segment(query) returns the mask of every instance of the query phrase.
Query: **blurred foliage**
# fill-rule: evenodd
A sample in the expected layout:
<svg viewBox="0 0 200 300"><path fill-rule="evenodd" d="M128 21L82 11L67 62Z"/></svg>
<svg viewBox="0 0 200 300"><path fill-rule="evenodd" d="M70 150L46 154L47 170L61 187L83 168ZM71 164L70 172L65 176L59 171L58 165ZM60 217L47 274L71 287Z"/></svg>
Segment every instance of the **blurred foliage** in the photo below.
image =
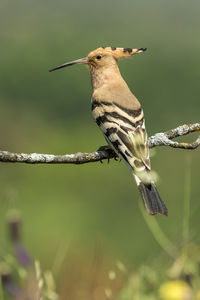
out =
<svg viewBox="0 0 200 300"><path fill-rule="evenodd" d="M52 73L47 73L50 68L64 62L83 57L90 51L100 46L133 47L148 47L148 52L120 62L120 70L128 84L143 105L146 118L146 125L149 135L187 123L199 121L199 78L200 62L199 58L200 2L196 0L151 1L143 0L107 1L103 0L99 3L90 0L60 1L18 0L0 0L0 41L1 45L0 100L1 105L0 120L1 149L18 152L71 153L82 151L92 151L105 144L102 134L92 119L90 109L91 88L88 70L83 66L78 66ZM64 273L60 290L64 290L73 268L75 276L68 282L68 289L76 278L86 278L85 282L94 276L88 265L96 250L97 245L101 245L106 270L115 258L123 261L131 270L149 268L159 276L159 283L164 282L165 270L176 261L163 250L150 233L138 206L140 199L134 181L122 163L111 161L109 165L97 163L82 166L66 165L52 166L1 164L0 181L0 252L2 256L11 249L6 232L5 217L10 209L18 209L23 216L24 225L23 230L24 241L31 256L38 258L44 269L51 269L63 262L58 258L64 256L62 249L71 248L69 260L73 262ZM156 221L173 245L182 245L183 213L187 220L183 206L185 191L185 175L191 169L190 199L190 242L199 250L199 172L200 166L199 149L192 151L165 148L155 149L151 164L160 177L159 191L169 210L169 217L156 216ZM102 284L103 270L97 277L104 289L107 283ZM121 278L115 287L116 293L122 288ZM130 288L127 282L127 289L123 283L124 292ZM191 135L184 139L190 140L195 137ZM187 162L189 157L191 162L189 168ZM97 293L103 294L101 288Z"/></svg>
<svg viewBox="0 0 200 300"><path fill-rule="evenodd" d="M175 253L171 255L167 248L167 244L163 245L163 249L171 256L172 262L167 267L161 263L163 260L163 256L154 260L150 265L141 263L139 267L132 270L128 268L119 260L115 261L113 257L108 260L108 258L102 245L98 244L93 254L88 258L77 250L62 246L58 252L51 271L43 271L38 260L33 261L25 248L21 234L21 218L18 212L10 211L8 221L9 236L12 247L12 251L10 255L6 250L4 255L2 255L0 265L0 279L2 286L0 284L0 300L10 300L8 299L24 300L28 299L37 300L80 299L84 300L88 299L103 300L109 299L126 300L150 299L171 300L188 300L199 299L200 287L200 271L199 267L200 257L200 247L188 240L182 241L181 245L174 244L173 247L177 248ZM143 218L149 218L150 230L150 234L155 224L152 217L147 216ZM157 241L161 240L165 234L158 224L160 232L157 237ZM59 284L57 288L54 279L55 275ZM189 234L189 221L187 224Z"/></svg>

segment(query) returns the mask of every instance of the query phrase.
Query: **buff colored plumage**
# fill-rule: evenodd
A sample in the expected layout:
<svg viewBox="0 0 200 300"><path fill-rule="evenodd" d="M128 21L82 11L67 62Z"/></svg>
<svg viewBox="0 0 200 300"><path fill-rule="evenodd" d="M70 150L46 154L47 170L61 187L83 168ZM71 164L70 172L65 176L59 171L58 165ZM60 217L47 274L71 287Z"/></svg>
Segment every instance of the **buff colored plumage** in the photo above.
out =
<svg viewBox="0 0 200 300"><path fill-rule="evenodd" d="M130 90L121 75L118 66L118 60L121 58L126 58L138 53L144 52L146 48L135 49L129 48L101 47L89 53L86 58L76 60L59 66L49 71L52 71L76 64L85 64L89 66L93 90L92 101L92 114L97 124L102 131L108 143L131 171L135 179L143 200L145 208L149 214L155 214L160 213L164 215L168 215L167 208L159 196L151 175L151 170L149 156L149 150L147 144L147 136L145 128L144 115L140 103Z"/></svg>

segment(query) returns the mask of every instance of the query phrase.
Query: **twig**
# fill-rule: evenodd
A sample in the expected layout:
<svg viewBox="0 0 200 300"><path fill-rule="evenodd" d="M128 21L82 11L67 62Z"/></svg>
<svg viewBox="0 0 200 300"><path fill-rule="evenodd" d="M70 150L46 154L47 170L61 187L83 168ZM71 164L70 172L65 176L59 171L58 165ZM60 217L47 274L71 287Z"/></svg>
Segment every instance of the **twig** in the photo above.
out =
<svg viewBox="0 0 200 300"><path fill-rule="evenodd" d="M148 144L150 149L156 146L169 146L174 148L189 149L193 149L197 148L200 144L200 135L194 142L190 143L186 143L184 142L180 143L175 141L171 141L171 139L181 136L186 135L190 133L200 131L200 123L197 123L193 124L183 125L171 130L167 131L163 133L158 133L148 139Z"/></svg>
<svg viewBox="0 0 200 300"><path fill-rule="evenodd" d="M6 151L0 151L0 162L20 163L37 164L45 163L46 164L81 164L100 161L107 159L116 158L117 156L114 151L107 146L102 146L97 151L90 153L83 153L79 152L74 154L59 155L49 154L43 154L33 153L29 154L23 153L13 153ZM171 130L162 133L158 133L153 136L149 137L148 142L149 149L158 146L169 146L174 148L187 149L193 149L197 148L200 144L200 135L194 142L190 143L172 141L171 139L181 136L186 135L190 133L200 131L200 123L193 124L183 125Z"/></svg>

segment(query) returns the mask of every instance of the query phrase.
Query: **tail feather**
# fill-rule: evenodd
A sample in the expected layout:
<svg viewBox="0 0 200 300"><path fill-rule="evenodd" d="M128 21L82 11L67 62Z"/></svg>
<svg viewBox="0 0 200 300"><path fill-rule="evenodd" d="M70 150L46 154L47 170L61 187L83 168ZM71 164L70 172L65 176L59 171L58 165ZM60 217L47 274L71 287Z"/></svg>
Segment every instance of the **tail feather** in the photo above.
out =
<svg viewBox="0 0 200 300"><path fill-rule="evenodd" d="M168 211L164 203L160 197L158 192L154 183L145 184L140 181L140 182L138 185L139 190L141 194L144 205L148 213L152 215L159 213L164 215L167 216L168 216Z"/></svg>

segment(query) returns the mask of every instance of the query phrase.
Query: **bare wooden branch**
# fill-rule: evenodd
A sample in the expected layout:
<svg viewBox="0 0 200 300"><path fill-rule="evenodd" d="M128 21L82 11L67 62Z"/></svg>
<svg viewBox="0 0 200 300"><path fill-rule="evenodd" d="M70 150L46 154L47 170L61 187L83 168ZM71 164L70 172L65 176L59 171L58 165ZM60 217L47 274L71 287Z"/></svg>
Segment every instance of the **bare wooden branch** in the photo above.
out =
<svg viewBox="0 0 200 300"><path fill-rule="evenodd" d="M102 146L97 151L90 153L83 153L79 152L74 154L59 155L49 154L43 154L33 153L29 154L23 153L13 153L6 151L0 151L0 162L20 163L37 164L83 164L85 163L101 161L105 159L118 158L114 151L107 146ZM197 148L200 144L200 135L194 142L190 143L172 141L171 139L181 136L186 135L190 133L200 131L200 123L193 124L183 125L171 130L162 133L158 133L153 136L149 137L148 142L149 149L158 146L169 146L174 148L187 149L193 149Z"/></svg>
<svg viewBox="0 0 200 300"><path fill-rule="evenodd" d="M200 144L200 136L192 143L187 143L183 142L181 143L174 141L170 140L172 139L181 136L186 135L190 133L200 131L200 123L197 123L193 124L183 125L176 128L163 133L158 133L148 139L148 144L150 149L156 146L169 146L174 148L189 149L193 149L197 148Z"/></svg>
<svg viewBox="0 0 200 300"><path fill-rule="evenodd" d="M108 159L112 158L116 156L112 150L97 150L97 151L90 153L82 153L80 152L73 154L60 155L46 154L30 153L32 154L20 153L13 153L6 151L0 151L0 162L10 162L14 163L16 162L20 163L37 164L44 164L42 163L49 164L82 164L92 162L101 161L104 159Z"/></svg>

